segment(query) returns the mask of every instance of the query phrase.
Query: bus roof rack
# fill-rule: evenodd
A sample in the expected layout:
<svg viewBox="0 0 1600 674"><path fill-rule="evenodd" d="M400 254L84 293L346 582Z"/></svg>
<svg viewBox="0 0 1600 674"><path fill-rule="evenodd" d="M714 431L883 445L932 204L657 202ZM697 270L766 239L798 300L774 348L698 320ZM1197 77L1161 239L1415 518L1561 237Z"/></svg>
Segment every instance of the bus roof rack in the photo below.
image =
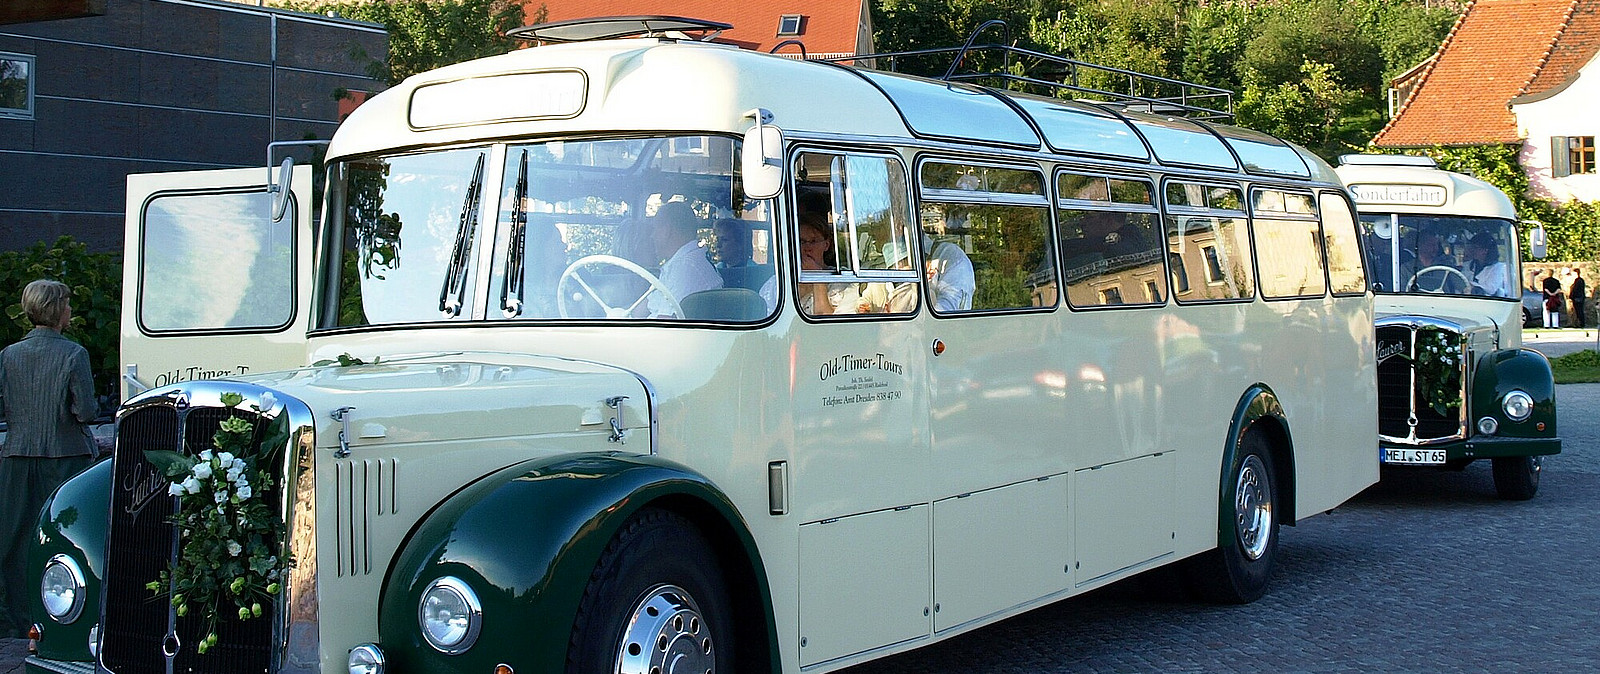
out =
<svg viewBox="0 0 1600 674"><path fill-rule="evenodd" d="M897 73L896 65L908 57L954 54L941 81L989 82L1002 89L1033 88L1054 97L1064 93L1096 103L1134 112L1189 117L1209 121L1232 122L1233 90L1086 62L1071 58L1034 51L1010 44L1009 29L1003 20L989 20L973 31L962 46L818 59L833 62L848 62ZM977 38L993 26L1003 29L1005 43L977 43ZM962 70L964 65L985 59L974 58L986 54L994 54L987 69Z"/></svg>
<svg viewBox="0 0 1600 674"><path fill-rule="evenodd" d="M1411 155L1362 154L1347 154L1339 156L1339 165L1344 166L1395 166L1433 168L1438 168L1437 162L1431 157Z"/></svg>
<svg viewBox="0 0 1600 674"><path fill-rule="evenodd" d="M507 36L548 43L577 42L639 36L648 37L687 37L685 31L706 32L699 40L709 40L734 26L727 23L683 17L656 15L591 17L524 26L507 32Z"/></svg>

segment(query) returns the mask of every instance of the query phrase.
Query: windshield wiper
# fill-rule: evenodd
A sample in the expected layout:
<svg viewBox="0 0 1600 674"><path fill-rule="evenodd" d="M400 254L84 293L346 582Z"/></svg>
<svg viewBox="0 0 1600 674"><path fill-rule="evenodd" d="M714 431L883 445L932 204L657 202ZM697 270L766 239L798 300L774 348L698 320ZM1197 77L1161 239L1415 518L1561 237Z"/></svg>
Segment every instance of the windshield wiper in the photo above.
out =
<svg viewBox="0 0 1600 674"><path fill-rule="evenodd" d="M527 172L528 168L528 153L526 149L521 151L518 174L513 197L513 208L511 214L511 232L509 238L505 269L501 293L501 308L505 317L512 318L519 316L523 307L525 283L525 272L523 268L525 253L527 216L524 203L528 188Z"/></svg>
<svg viewBox="0 0 1600 674"><path fill-rule="evenodd" d="M464 201L453 247L440 297L440 310L448 317L458 316L464 301L469 255L476 229L485 156L480 152Z"/></svg>

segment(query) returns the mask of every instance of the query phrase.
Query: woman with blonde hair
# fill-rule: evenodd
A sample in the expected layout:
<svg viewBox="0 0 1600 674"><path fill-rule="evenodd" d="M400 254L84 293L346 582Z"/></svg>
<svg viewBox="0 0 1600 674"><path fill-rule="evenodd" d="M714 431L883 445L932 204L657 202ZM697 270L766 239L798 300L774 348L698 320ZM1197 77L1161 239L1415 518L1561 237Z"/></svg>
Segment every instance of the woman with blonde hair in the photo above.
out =
<svg viewBox="0 0 1600 674"><path fill-rule="evenodd" d="M0 351L0 418L9 425L0 454L0 569L0 636L20 637L28 624L27 602L38 588L24 579L26 542L34 528L44 502L62 482L94 463L97 448L88 424L96 418L97 406L87 350L61 334L71 321L70 289L58 281L37 280L24 287L20 304L35 327L24 338Z"/></svg>

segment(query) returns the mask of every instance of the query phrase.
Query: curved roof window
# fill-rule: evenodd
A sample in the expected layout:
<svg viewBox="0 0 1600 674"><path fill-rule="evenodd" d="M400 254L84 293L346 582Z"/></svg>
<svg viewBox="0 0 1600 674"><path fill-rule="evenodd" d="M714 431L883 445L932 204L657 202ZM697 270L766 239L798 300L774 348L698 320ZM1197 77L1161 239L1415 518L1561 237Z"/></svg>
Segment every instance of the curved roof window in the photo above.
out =
<svg viewBox="0 0 1600 674"><path fill-rule="evenodd" d="M1298 177L1310 177L1310 170L1295 150L1282 140L1267 134L1243 128L1220 125L1210 126L1234 150L1247 172Z"/></svg>
<svg viewBox="0 0 1600 674"><path fill-rule="evenodd" d="M1165 164L1180 164L1230 170L1238 170L1238 165L1233 155L1218 137L1197 123L1185 119L1128 112L1124 115L1148 141L1158 160Z"/></svg>
<svg viewBox="0 0 1600 674"><path fill-rule="evenodd" d="M855 71L878 86L898 109L915 134L1034 147L1041 145L1038 136L1018 113L998 97L975 87L953 83L949 84L861 70Z"/></svg>
<svg viewBox="0 0 1600 674"><path fill-rule="evenodd" d="M1137 133L1124 121L1110 113L1086 104L1069 101L1020 96L1011 96L1013 100L1032 118L1044 135L1051 149L1058 152L1103 155L1145 161L1149 160L1149 152Z"/></svg>

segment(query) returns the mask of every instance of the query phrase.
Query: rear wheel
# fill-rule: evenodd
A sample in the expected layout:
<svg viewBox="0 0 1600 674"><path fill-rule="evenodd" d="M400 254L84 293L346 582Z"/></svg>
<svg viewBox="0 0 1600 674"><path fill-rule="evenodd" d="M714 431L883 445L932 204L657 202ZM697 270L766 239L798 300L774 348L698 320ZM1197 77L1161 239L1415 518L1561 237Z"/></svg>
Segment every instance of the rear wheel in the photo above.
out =
<svg viewBox="0 0 1600 674"><path fill-rule="evenodd" d="M704 536L682 516L665 510L646 509L624 526L602 555L584 593L574 625L566 667L569 674L703 674L733 672L732 610L720 566Z"/></svg>
<svg viewBox="0 0 1600 674"><path fill-rule="evenodd" d="M1500 498L1508 500L1528 500L1535 496L1538 490L1542 465L1542 456L1526 456L1522 457L1502 457L1493 459L1493 475L1495 487Z"/></svg>
<svg viewBox="0 0 1600 674"><path fill-rule="evenodd" d="M1224 483L1224 515L1231 525L1232 535L1223 537L1218 548L1185 560L1183 571L1191 590L1204 599L1218 603L1240 604L1252 602L1264 594L1275 562L1279 523L1276 513L1277 482L1273 464L1266 443L1258 433L1246 436Z"/></svg>

